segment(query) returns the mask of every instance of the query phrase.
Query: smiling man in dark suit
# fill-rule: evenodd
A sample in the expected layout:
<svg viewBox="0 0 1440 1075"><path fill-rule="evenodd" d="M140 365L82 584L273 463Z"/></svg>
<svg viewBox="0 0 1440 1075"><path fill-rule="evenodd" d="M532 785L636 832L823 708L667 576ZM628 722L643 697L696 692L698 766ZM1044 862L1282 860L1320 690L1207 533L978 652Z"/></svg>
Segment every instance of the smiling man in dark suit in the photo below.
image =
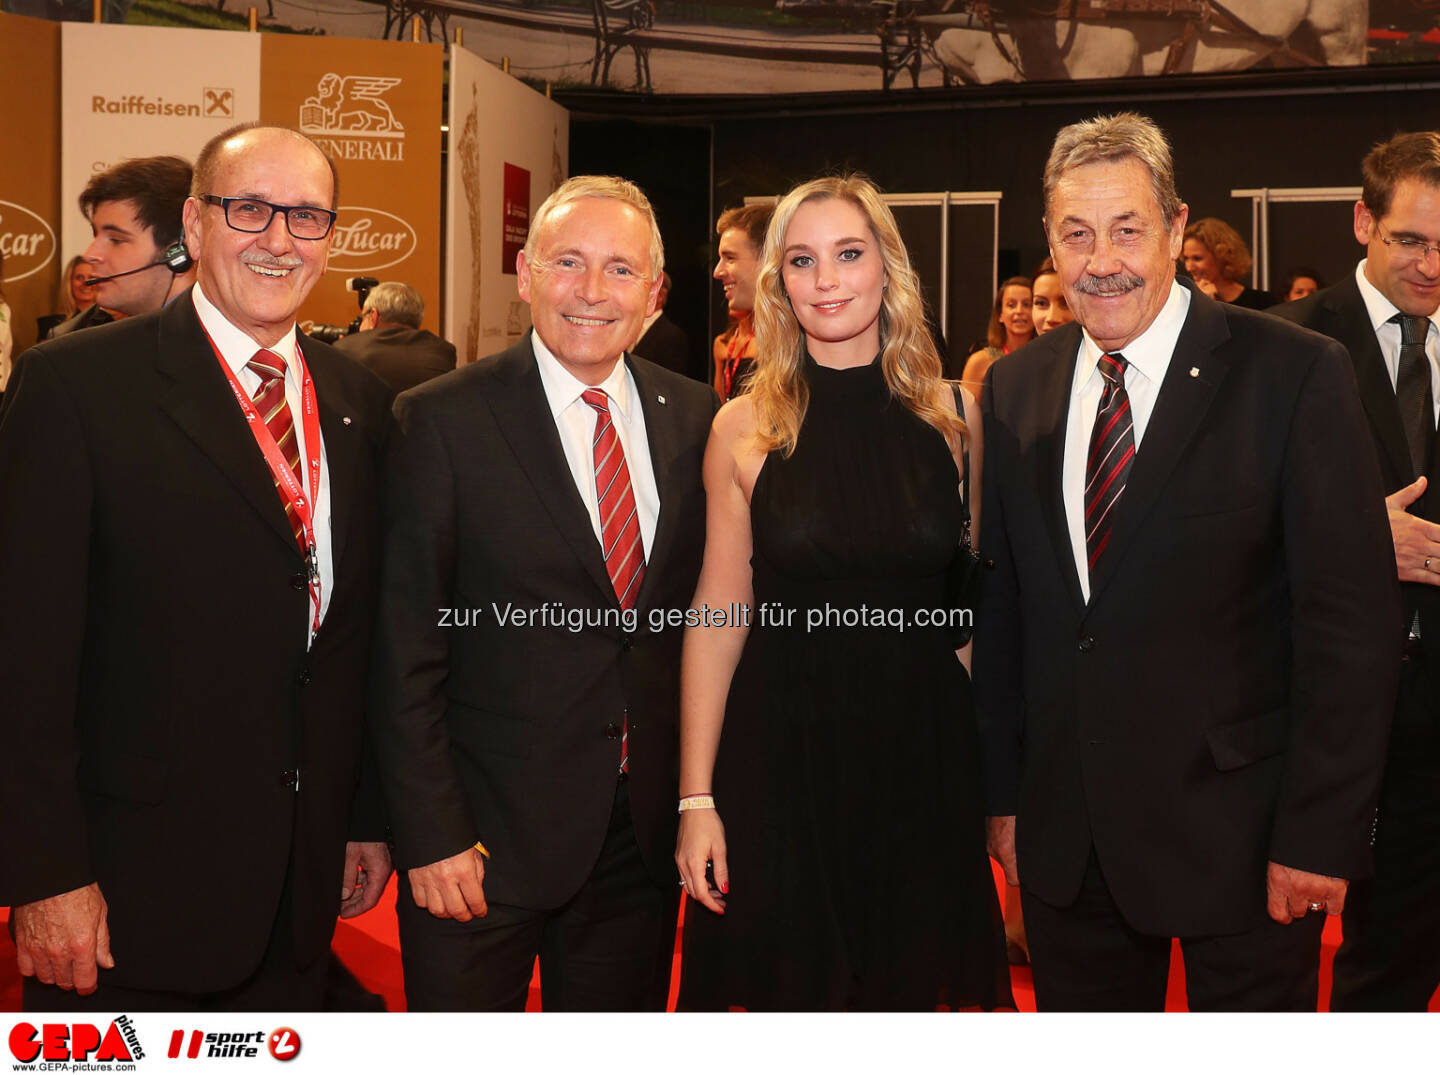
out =
<svg viewBox="0 0 1440 1075"><path fill-rule="evenodd" d="M1343 282L1271 312L1338 340L1349 352L1383 476L1397 572L1403 586L1405 651L1401 659L1401 683L1375 831L1375 877L1354 889L1343 913L1344 940L1334 962L1333 1010L1425 1010L1440 981L1440 693L1440 682L1431 666L1440 666L1440 493L1429 488L1440 476L1434 438L1440 358L1440 131L1401 134L1375 147L1364 161L1362 197L1354 206L1354 233L1367 255Z"/></svg>
<svg viewBox="0 0 1440 1075"><path fill-rule="evenodd" d="M364 685L378 552L375 528L378 463L389 422L389 393L381 383L326 346L297 337L294 314L325 268L336 195L334 168L316 144L292 131L251 126L225 131L202 149L183 216L187 246L199 264L199 283L165 309L42 344L22 358L0 433L0 677L7 694L0 724L11 758L0 795L0 899L9 902L28 1010L311 1010L320 1008L336 912L350 915L374 905L390 871L382 824L363 832L353 818L362 750Z"/></svg>
<svg viewBox="0 0 1440 1075"><path fill-rule="evenodd" d="M1219 304L1174 279L1187 213L1175 192L1168 143L1148 118L1124 114L1071 125L1057 135L1044 176L1046 235L1075 320L994 365L986 382L984 503L980 549L994 561L977 618L975 668L993 854L1020 883L1040 1009L1159 1010L1164 1004L1172 937L1181 938L1192 1010L1315 1010L1323 913L1342 910L1348 881L1370 871L1369 833L1396 680L1400 609L1378 479L1349 365L1340 346L1266 315Z"/></svg>
<svg viewBox="0 0 1440 1075"><path fill-rule="evenodd" d="M626 180L580 176L564 183L537 211L516 272L535 327L517 345L399 396L397 433L386 470L385 559L374 726L399 863L409 871L397 905L408 1003L412 1009L521 1010L537 954L546 1010L664 1010L679 894L674 862L681 627L662 614L689 607L705 539L701 459L716 401L708 387L624 353L655 303L664 258L659 233L646 195Z"/></svg>

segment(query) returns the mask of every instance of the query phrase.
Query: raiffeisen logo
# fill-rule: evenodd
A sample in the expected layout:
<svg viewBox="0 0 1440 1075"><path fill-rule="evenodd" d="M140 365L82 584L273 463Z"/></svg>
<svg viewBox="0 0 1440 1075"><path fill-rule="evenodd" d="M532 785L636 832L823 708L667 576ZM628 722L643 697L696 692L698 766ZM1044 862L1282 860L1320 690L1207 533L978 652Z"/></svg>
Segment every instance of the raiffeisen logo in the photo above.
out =
<svg viewBox="0 0 1440 1075"><path fill-rule="evenodd" d="M341 206L337 214L329 256L328 270L347 274L375 271L393 266L407 259L416 249L418 242L415 230L406 220L386 211L367 207Z"/></svg>
<svg viewBox="0 0 1440 1075"><path fill-rule="evenodd" d="M103 1031L93 1023L45 1023L39 1026L28 1022L17 1023L9 1033L8 1044L12 1054L19 1062L15 1070L61 1071L135 1071L135 1061L145 1056L133 1024L127 1016L120 1015Z"/></svg>
<svg viewBox="0 0 1440 1075"><path fill-rule="evenodd" d="M13 283L37 273L53 260L57 246L53 230L45 220L32 210L12 202L0 201L0 254L4 261L4 283Z"/></svg>
<svg viewBox="0 0 1440 1075"><path fill-rule="evenodd" d="M112 97L102 94L92 94L91 113L96 114L135 116L139 115L160 116L179 116L232 118L234 114L234 91L230 88L205 87L200 101L178 101L142 94L124 94Z"/></svg>

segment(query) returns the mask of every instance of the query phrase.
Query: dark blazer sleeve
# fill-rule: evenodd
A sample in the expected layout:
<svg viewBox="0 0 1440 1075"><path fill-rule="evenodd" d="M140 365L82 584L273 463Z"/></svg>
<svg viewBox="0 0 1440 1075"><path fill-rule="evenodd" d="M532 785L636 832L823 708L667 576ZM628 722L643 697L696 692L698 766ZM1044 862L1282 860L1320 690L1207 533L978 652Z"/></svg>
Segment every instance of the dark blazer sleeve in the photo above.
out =
<svg viewBox="0 0 1440 1075"><path fill-rule="evenodd" d="M994 378L987 374L981 397L984 440L981 525L978 547L981 556L992 565L984 574L974 636L975 695L981 747L982 787L987 816L1016 815L1019 795L1023 717L1021 685L1023 643L1018 583L1006 525L1005 493L1013 487L1015 446L1012 432L996 418Z"/></svg>
<svg viewBox="0 0 1440 1075"><path fill-rule="evenodd" d="M380 768L395 846L397 867L419 867L457 854L478 840L461 780L452 759L446 720L446 685L449 661L448 631L437 629L439 610L451 606L456 559L457 521L455 478L446 440L422 394L404 393L397 400L382 484L383 561L374 660L371 718L371 733L376 751L389 761Z"/></svg>
<svg viewBox="0 0 1440 1075"><path fill-rule="evenodd" d="M1342 346L1328 338L1320 345L1300 390L1286 449L1281 505L1292 613L1291 737L1271 841L1271 859L1281 865L1344 878L1364 877L1370 873L1369 837L1397 686L1402 643L1400 596L1383 496L1348 356Z"/></svg>
<svg viewBox="0 0 1440 1075"><path fill-rule="evenodd" d="M75 403L56 368L45 354L32 350L21 356L10 385L9 402L0 425L0 603L0 681L6 698L0 709L0 732L9 759L0 794L0 904L15 905L66 892L93 882L85 818L76 779L80 755L77 725L79 671L86 624L92 501L92 480L86 438Z"/></svg>

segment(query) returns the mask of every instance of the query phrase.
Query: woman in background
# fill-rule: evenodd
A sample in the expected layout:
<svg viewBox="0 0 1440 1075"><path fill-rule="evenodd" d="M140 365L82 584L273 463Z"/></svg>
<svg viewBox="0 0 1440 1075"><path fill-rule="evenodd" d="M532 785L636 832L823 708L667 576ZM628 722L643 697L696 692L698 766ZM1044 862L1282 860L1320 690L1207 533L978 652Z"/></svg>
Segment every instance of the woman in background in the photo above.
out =
<svg viewBox="0 0 1440 1075"><path fill-rule="evenodd" d="M7 388L12 366L13 337L11 319L11 312L3 292L4 251L0 251L0 399L2 399Z"/></svg>
<svg viewBox="0 0 1440 1075"><path fill-rule="evenodd" d="M1287 274L1282 292L1282 302L1294 301L1307 296L1321 289L1325 286L1320 274L1308 267L1297 267Z"/></svg>
<svg viewBox="0 0 1440 1075"><path fill-rule="evenodd" d="M1035 333L1039 336L1074 320L1052 259L1047 256L1037 269L1032 281L1032 314Z"/></svg>
<svg viewBox="0 0 1440 1075"><path fill-rule="evenodd" d="M1032 283L1029 278L1019 276L1006 279L997 292L992 307L992 312L987 329L987 346L970 355L963 370L962 382L970 392L978 397L985 375L992 363L1035 337L1035 328L1032 315Z"/></svg>
<svg viewBox="0 0 1440 1075"><path fill-rule="evenodd" d="M688 628L682 664L681 817L676 859L688 895L679 1007L690 1010L934 1010L936 1006L1013 1006L994 882L985 849L976 731L969 679L943 611L938 625L924 610L945 610L946 574L966 538L962 475L980 471L979 408L966 394L963 421L926 327L920 289L892 215L869 180L855 176L814 180L785 195L769 226L757 293L758 362L749 392L720 409L706 450L707 542L693 607L753 609L750 624Z"/></svg>
<svg viewBox="0 0 1440 1075"><path fill-rule="evenodd" d="M1184 268L1201 291L1215 299L1242 307L1264 310L1278 302L1273 293L1252 288L1242 283L1252 266L1251 254L1242 237L1228 224L1217 218L1203 218L1192 223L1185 229L1182 256Z"/></svg>

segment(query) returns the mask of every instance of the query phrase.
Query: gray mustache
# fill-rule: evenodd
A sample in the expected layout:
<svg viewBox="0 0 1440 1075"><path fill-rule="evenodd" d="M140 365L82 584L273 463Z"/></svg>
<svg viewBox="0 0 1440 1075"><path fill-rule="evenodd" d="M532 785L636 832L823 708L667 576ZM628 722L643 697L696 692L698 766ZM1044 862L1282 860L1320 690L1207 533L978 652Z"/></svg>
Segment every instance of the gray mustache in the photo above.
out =
<svg viewBox="0 0 1440 1075"><path fill-rule="evenodd" d="M1104 277L1096 277L1088 274L1080 278L1074 286L1077 292L1102 297L1110 297L1127 293L1144 285L1144 279L1132 273L1118 273Z"/></svg>

